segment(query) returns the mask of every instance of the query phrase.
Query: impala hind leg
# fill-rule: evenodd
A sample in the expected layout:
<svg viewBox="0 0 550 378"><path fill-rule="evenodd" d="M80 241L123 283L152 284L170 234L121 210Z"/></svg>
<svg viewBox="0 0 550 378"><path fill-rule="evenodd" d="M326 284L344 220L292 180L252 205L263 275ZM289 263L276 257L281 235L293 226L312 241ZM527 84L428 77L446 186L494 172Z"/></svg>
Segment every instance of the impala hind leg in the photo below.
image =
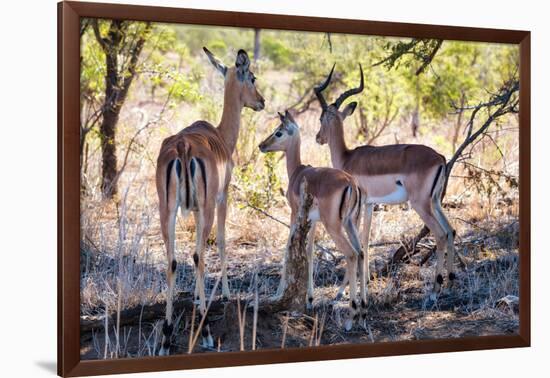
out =
<svg viewBox="0 0 550 378"><path fill-rule="evenodd" d="M344 227L349 238L351 244L358 257L358 261L359 281L360 285L361 307L360 312L363 318L366 318L367 297L368 293L367 290L367 286L366 271L368 271L368 260L365 255L359 239L356 223L349 219L344 222Z"/></svg>
<svg viewBox="0 0 550 378"><path fill-rule="evenodd" d="M454 266L455 256L455 251L454 240L455 232L444 213L442 208L440 199L437 197L432 199L432 207L434 211L434 214L441 226L444 230L446 234L447 249L447 253L446 266L448 274L449 281L452 281L456 279L456 275Z"/></svg>
<svg viewBox="0 0 550 378"><path fill-rule="evenodd" d="M173 179L169 180L166 194L166 198L162 198L159 203L161 230L162 235L165 245L167 256L167 268L166 272L167 280L166 311L162 331L163 334L161 342L161 347L159 351L159 355L168 355L171 342L171 338L173 331L172 317L173 313L173 294L175 286L177 262L175 256L175 224L177 212L179 204L178 197L178 181L175 170L171 172Z"/></svg>
<svg viewBox="0 0 550 378"><path fill-rule="evenodd" d="M200 313L202 317L207 316L206 311L205 280L205 270L204 253L206 248L207 240L213 226L214 208L205 206L205 207L195 213L196 229L196 239L197 237L196 251L193 257L196 271L195 294L195 301L198 300ZM202 330L203 342L203 346L212 348L214 345L207 319L205 319Z"/></svg>
<svg viewBox="0 0 550 378"><path fill-rule="evenodd" d="M347 331L351 330L354 321L359 317L357 301L357 284L356 280L357 276L357 267L358 255L347 237L345 236L342 228L332 227L327 227L327 231L334 241L337 247L344 255L346 259L346 271L348 276L350 289L350 316L345 322L344 326Z"/></svg>
<svg viewBox="0 0 550 378"><path fill-rule="evenodd" d="M429 298L435 301L443 283L444 282L443 275L445 252L447 237L446 233L438 221L432 209L430 201L423 201L421 202L411 202L411 205L421 218L433 234L436 240L436 264L435 279L432 293Z"/></svg>
<svg viewBox="0 0 550 378"><path fill-rule="evenodd" d="M312 222L311 227L307 236L307 242L306 251L308 259L308 275L307 298L307 307L310 311L313 307L314 289L313 277L314 257L315 228L317 222Z"/></svg>
<svg viewBox="0 0 550 378"><path fill-rule="evenodd" d="M218 202L217 207L217 229L216 242L220 259L221 268L222 286L222 295L224 300L229 300L230 296L230 293L227 276L227 266L225 248L225 227L226 223L227 203L227 191L225 191L222 197Z"/></svg>

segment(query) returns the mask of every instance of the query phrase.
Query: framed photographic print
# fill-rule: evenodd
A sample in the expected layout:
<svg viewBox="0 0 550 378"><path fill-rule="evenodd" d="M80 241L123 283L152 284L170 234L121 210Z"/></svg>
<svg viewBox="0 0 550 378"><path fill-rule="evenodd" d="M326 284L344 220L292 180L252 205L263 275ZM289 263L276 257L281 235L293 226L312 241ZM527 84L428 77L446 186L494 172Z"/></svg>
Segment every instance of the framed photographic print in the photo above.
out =
<svg viewBox="0 0 550 378"><path fill-rule="evenodd" d="M58 6L58 154L58 375L73 376L516 347L530 346L530 32L519 31L92 3L61 2Z"/></svg>

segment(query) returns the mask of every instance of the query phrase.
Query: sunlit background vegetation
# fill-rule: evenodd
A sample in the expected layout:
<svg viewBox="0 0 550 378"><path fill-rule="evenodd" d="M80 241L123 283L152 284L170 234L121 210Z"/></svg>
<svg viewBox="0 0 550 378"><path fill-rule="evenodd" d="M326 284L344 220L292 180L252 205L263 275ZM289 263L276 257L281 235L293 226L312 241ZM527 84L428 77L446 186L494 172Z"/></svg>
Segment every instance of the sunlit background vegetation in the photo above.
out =
<svg viewBox="0 0 550 378"><path fill-rule="evenodd" d="M279 266L288 234L289 210L284 195L287 179L281 154L260 154L256 145L278 124L277 112L291 109L302 130L302 162L316 166L330 166L328 147L316 145L314 137L319 127L320 109L312 90L336 62L336 73L325 97L332 100L346 89L359 83L358 63L365 71L365 91L354 98L359 107L344 125L349 148L364 144L423 143L451 158L467 137L473 108L494 99L518 74L518 46L454 41L396 39L386 37L110 21L82 19L81 30L81 321L101 325L88 327L82 338L82 354L87 358L105 358L154 354L160 341L160 317L139 318L139 322L124 321L125 310L163 303L165 284L165 256L159 226L154 178L156 159L162 140L201 118L217 126L223 106L223 78L215 71L201 49L206 46L227 65L233 65L238 48L248 51L259 88L267 102L263 113L244 109L236 153L227 223L230 288L246 302L254 282L263 297L272 294L276 288ZM435 243L427 237L415 258L371 282L369 316L363 328L346 335L337 327L340 316L336 304L326 313L327 324L318 343L364 342L516 332L519 319L512 305L518 294L517 254L518 250L518 112L510 112L494 120L486 130L460 153L450 178L444 205L457 232L457 249L468 263L460 275L460 288L443 299L440 309L424 308L422 299L429 289L433 262L427 255ZM375 213L371 269L383 268L392 251L419 230L421 220L405 206L381 207ZM343 264L330 239L320 230L316 282L316 303L323 308L332 300L343 274ZM280 335L284 333L289 347L309 344L311 325L306 318L283 319L278 327L261 325L257 335L260 347L280 347ZM177 227L178 291L183 294L193 291L193 271L190 252L194 247L193 219L179 219ZM211 288L219 272L219 261L213 245L207 255L207 288ZM177 322L182 346L189 329L189 312L182 308ZM480 108L472 126L477 129L491 113L492 106ZM240 349L229 335L216 346L222 351ZM113 325L104 314L119 315Z"/></svg>

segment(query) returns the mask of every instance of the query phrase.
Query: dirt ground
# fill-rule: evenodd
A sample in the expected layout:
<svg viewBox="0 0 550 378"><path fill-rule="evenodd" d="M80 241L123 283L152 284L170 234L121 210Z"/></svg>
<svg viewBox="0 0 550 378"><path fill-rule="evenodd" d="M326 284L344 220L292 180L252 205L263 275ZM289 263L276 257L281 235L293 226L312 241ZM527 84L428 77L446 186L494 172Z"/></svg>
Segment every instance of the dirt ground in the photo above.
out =
<svg viewBox="0 0 550 378"><path fill-rule="evenodd" d="M275 348L291 347L348 343L363 343L507 334L518 333L519 319L517 308L519 278L518 267L518 222L514 216L504 216L497 222L485 222L475 219L461 222L457 248L467 266L459 265L458 278L451 287L446 285L435 304L428 299L433 279L435 258L424 258L434 245L429 236L420 245L420 252L412 257L411 261L392 268L387 276L379 276L390 254L399 244L375 231L370 252L370 265L373 278L369 285L367 318L354 325L352 331L346 332L343 327L347 309L347 299L335 300L337 289L344 275L344 261L323 234L318 238L315 268L315 297L313 310L308 313L265 313L260 306L256 328L256 349ZM235 297L238 292L242 307L247 307L243 337L244 350L252 349L254 291L258 288L260 302L274 294L278 283L282 251L269 249L258 244L232 240L229 249L238 248L238 253L230 253L229 272L230 287L235 296L229 303L223 304L215 298L208 318L215 344L213 349L202 347L199 336L193 353L237 351L242 347ZM132 305L129 299L122 308L120 327L114 321L107 325L109 332L105 336L105 309L89 307L82 313L82 322L92 319L98 319L97 327L85 330L81 336L81 355L83 359L148 356L157 354L162 334L162 283L155 290L155 282L162 279L164 266L131 261L123 261L138 276L150 275L143 290L158 291L157 299L158 311L126 324L124 316ZM188 353L191 327L197 328L198 320L192 325L191 299L186 299L187 305L175 311L175 328L171 354ZM180 298L191 292L193 276L192 264L188 258L184 264L178 264L178 285ZM411 217L412 210L392 208L375 214L375 223L390 222L398 231L401 217ZM219 275L219 260L212 244L207 259L207 298ZM450 208L451 218L458 219L462 210ZM95 265L117 265L116 261L95 261ZM415 222L408 230L417 230L420 222ZM142 306L150 306L152 302L142 302ZM116 309L107 311L116 316Z"/></svg>

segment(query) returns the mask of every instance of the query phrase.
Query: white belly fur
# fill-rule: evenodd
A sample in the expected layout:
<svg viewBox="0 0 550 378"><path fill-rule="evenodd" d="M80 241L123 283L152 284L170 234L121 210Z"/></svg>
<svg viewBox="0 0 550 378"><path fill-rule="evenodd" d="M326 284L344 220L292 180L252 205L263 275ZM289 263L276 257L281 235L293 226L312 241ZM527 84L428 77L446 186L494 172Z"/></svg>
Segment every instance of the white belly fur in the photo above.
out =
<svg viewBox="0 0 550 378"><path fill-rule="evenodd" d="M309 215L309 220L313 222L316 222L320 220L320 216L319 209L317 208L315 209L310 210Z"/></svg>
<svg viewBox="0 0 550 378"><path fill-rule="evenodd" d="M408 201L408 194L404 186L398 186L397 184L397 189L385 196L379 197L371 197L367 196L367 203L374 204L399 204Z"/></svg>
<svg viewBox="0 0 550 378"><path fill-rule="evenodd" d="M358 179L360 186L367 189L367 203L372 204L399 204L408 201L408 193L403 183L403 178L398 175L382 175L380 176L360 176ZM396 184L399 181L401 185Z"/></svg>

